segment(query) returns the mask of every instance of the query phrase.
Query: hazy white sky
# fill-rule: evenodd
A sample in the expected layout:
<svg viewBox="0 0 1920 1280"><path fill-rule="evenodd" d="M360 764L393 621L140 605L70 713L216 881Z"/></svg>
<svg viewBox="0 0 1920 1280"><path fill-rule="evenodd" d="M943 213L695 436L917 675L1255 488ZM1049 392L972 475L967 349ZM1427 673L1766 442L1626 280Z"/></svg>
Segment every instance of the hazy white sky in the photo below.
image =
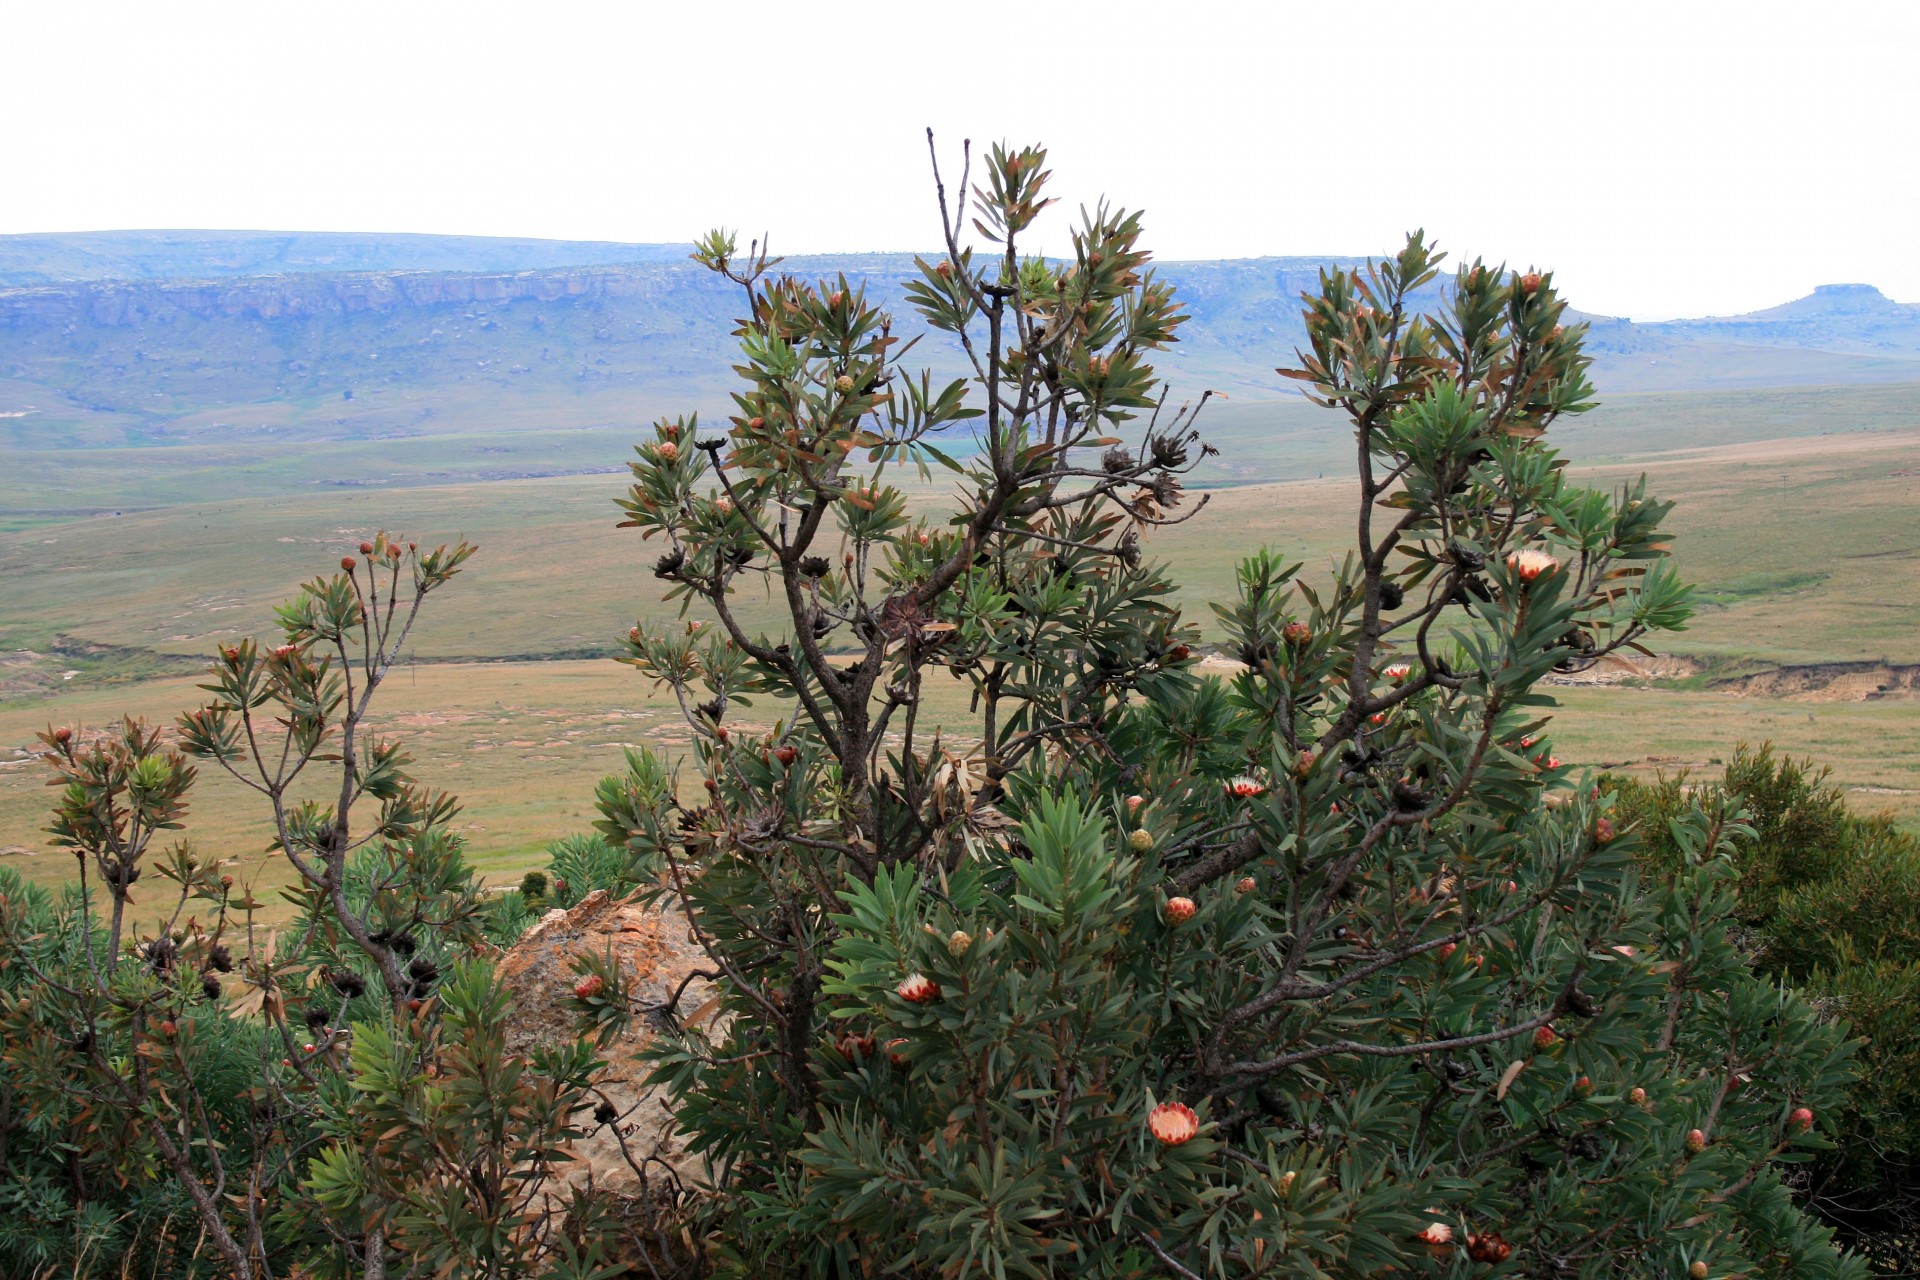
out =
<svg viewBox="0 0 1920 1280"><path fill-rule="evenodd" d="M601 3L361 0L6 0L6 125L0 129L0 232L155 227L381 230L656 241L687 240L716 222L768 231L788 251L927 248L937 240L923 132L931 124L955 161L962 137L1047 142L1063 196L1146 208L1151 245L1163 259L1381 251L1421 224L1455 251L1555 268L1578 307L1641 318L1747 311L1838 281L1874 282L1898 300L1920 302L1920 4L1913 0L1561 0L1018 2ZM1057 225L1036 249L1065 244Z"/></svg>

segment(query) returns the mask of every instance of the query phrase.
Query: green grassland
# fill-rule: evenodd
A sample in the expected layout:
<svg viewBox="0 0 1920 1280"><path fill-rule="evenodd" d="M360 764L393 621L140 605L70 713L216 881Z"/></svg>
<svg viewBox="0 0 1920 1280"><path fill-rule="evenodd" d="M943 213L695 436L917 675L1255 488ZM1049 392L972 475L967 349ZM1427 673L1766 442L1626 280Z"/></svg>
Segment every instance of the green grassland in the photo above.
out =
<svg viewBox="0 0 1920 1280"><path fill-rule="evenodd" d="M636 534L614 528L620 476L594 474L397 489L359 489L183 505L0 534L0 650L49 651L72 639L163 655L203 655L216 641L259 629L273 604L378 528L434 541L464 536L482 547L458 589L445 594L417 650L426 658L550 658L605 653L635 618L658 611L656 583L646 569L655 551ZM1920 466L1920 418L1908 427L1656 451L1575 471L1588 482L1612 486L1646 472L1658 493L1681 500L1671 522L1681 569L1704 591L1701 617L1670 644L1674 652L1721 661L1813 662L1920 659ZM1319 566L1329 564L1349 539L1349 482L1331 479L1215 489L1189 499L1209 503L1197 519L1154 535L1151 551L1168 562L1190 608L1230 593L1236 559L1264 543ZM939 482L913 486L916 503L936 515L951 491ZM762 625L775 625L774 613L748 592L743 611Z"/></svg>
<svg viewBox="0 0 1920 1280"><path fill-rule="evenodd" d="M404 440L261 443L257 451L189 445L5 454L10 475L43 487L24 502L10 481L5 504L20 523L0 535L0 848L33 879L61 880L72 866L39 835L47 797L31 734L51 721L99 726L124 711L166 720L195 701L194 672L217 641L267 629L272 605L377 528L437 541L464 535L482 547L465 574L433 603L418 635L417 657L391 684L385 715L417 752L419 776L465 796L461 825L483 870L502 880L537 860L544 843L589 824L592 783L618 764L622 743L684 747L676 713L633 672L602 657L634 619L662 613L650 544L614 526L618 474L529 474L619 466L635 430L606 420L596 429L454 432ZM1557 435L1583 482L1613 486L1643 473L1678 506L1670 522L1681 571L1700 587L1700 615L1663 648L1703 664L1680 688L1561 688L1555 745L1564 759L1633 772L1712 767L1740 742L1765 740L1832 765L1859 807L1920 822L1920 699L1836 701L1739 697L1712 687L1719 676L1782 664L1920 660L1920 386L1908 385L1622 397ZM1194 615L1231 592L1236 559L1266 543L1324 574L1351 541L1350 438L1333 415L1304 404L1230 401L1209 407L1206 433L1224 449L1197 519L1153 536ZM258 861L267 830L238 783L205 777L192 835L208 852ZM149 508L75 518L110 493L145 497ZM948 486L914 485L913 500L931 515L947 507ZM944 723L965 724L956 687L934 711ZM58 484L71 491L28 523L25 511ZM756 625L777 626L774 609L749 597L745 612Z"/></svg>
<svg viewBox="0 0 1920 1280"><path fill-rule="evenodd" d="M479 868L495 883L510 883L527 866L538 865L546 843L590 827L592 789L599 778L618 769L626 747L646 744L677 758L689 742L676 707L637 672L610 660L531 663L423 664L400 669L384 691L374 731L403 738L415 756L413 771L427 784L460 794L465 806L455 821ZM1556 751L1566 760L1639 776L1678 771L1715 772L1737 742L1771 740L1789 752L1831 763L1857 809L1889 812L1910 823L1920 820L1920 700L1804 703L1647 689L1561 688L1553 732ZM97 728L126 712L165 722L200 699L194 678L172 677L125 689L76 690L52 702L0 704L0 854L27 878L50 884L69 879L74 865L41 835L48 799L44 766L29 753L33 733L51 718ZM241 876L274 890L289 880L283 860L266 852L272 830L258 797L215 768L202 768L187 834L204 855L235 859ZM930 689L929 716L964 733L969 725L962 684L941 682ZM743 733L769 725L782 709L764 703L741 711L736 724Z"/></svg>

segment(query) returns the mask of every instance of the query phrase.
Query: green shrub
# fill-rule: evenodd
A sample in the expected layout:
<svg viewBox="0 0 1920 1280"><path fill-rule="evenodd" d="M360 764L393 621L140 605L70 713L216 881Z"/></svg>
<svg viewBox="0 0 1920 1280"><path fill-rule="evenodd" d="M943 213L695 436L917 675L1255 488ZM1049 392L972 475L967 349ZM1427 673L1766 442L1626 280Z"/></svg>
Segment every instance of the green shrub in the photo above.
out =
<svg viewBox="0 0 1920 1280"><path fill-rule="evenodd" d="M1796 886L1780 898L1766 923L1765 964L1797 981L1809 979L1817 968L1836 973L1856 962L1920 963L1920 841L1882 819L1849 819L1840 857L1828 876Z"/></svg>
<svg viewBox="0 0 1920 1280"><path fill-rule="evenodd" d="M1683 775L1649 784L1618 780L1622 820L1638 823L1648 837L1646 860L1655 867L1669 867L1681 857L1667 825L1696 800L1739 804L1754 815L1755 838L1731 854L1739 876L1744 942L1758 971L1792 981L1832 1023L1862 1037L1862 1076L1832 1120L1837 1146L1814 1161L1807 1177L1812 1203L1886 1273L1900 1274L1920 1266L1920 1089L1920 875L1920 840L1894 827L1888 818L1853 815L1826 769L1742 745L1720 779L1695 785Z"/></svg>
<svg viewBox="0 0 1920 1280"><path fill-rule="evenodd" d="M1645 869L1605 795L1553 760L1538 681L1685 623L1688 597L1664 557L1664 504L1633 483L1610 495L1574 489L1544 432L1591 402L1581 338L1547 276L1465 264L1432 314L1411 308L1439 263L1423 237L1363 271L1328 271L1306 303L1308 345L1294 374L1355 433L1357 545L1330 585L1314 589L1268 552L1240 565L1236 597L1215 605L1238 675L1207 675L1144 539L1182 513L1181 477L1205 451L1192 404L1169 401L1150 363L1176 336L1181 312L1138 246L1140 218L1103 204L1087 209L1061 258L1024 257L1016 245L1050 197L1044 152L998 148L944 207L945 253L920 263L908 297L929 329L957 335L972 381L944 384L900 366L900 326L847 281L795 281L715 232L695 255L743 292L740 379L727 420L663 419L637 448L625 522L655 541L653 572L690 621L640 623L623 658L676 694L693 742L678 793L644 752L599 790L600 830L680 900L717 973L718 1006L682 1023L670 1001L648 1055L689 1147L715 1162L703 1227L722 1275L1339 1276L1397 1273L1634 1276L1854 1277L1862 1272L1795 1203L1784 1174L1825 1145L1821 1126L1852 1071L1844 1032L1747 967L1733 940L1739 804L1676 804L1669 865ZM959 509L928 520L886 481L891 467L955 472ZM951 679L972 691L973 719L930 723L923 691ZM776 634L749 629L737 607L772 597L786 612Z"/></svg>
<svg viewBox="0 0 1920 1280"><path fill-rule="evenodd" d="M1703 784L1684 772L1648 783L1608 777L1607 783L1619 790L1622 822L1640 826L1647 845L1647 860L1656 867L1672 868L1680 857L1669 829L1673 820L1687 811L1693 794L1703 786L1739 797L1754 835L1733 854L1739 877L1739 909L1742 919L1754 924L1773 918L1784 895L1801 886L1826 882L1847 864L1859 839L1858 819L1849 814L1843 793L1829 782L1830 771L1808 760L1796 761L1776 755L1770 743L1755 748L1741 743L1719 779Z"/></svg>
<svg viewBox="0 0 1920 1280"><path fill-rule="evenodd" d="M78 857L80 881L58 898L0 876L0 1138L7 1176L0 1204L30 1218L0 1229L0 1259L10 1275L328 1276L422 1275L599 1280L623 1237L594 1193L552 1200L547 1188L562 1145L603 1118L585 1082L598 1063L589 1039L522 1056L506 1052L504 990L472 955L513 929L527 908L486 895L449 823L458 803L417 783L400 744L369 734L365 718L426 597L457 574L471 547L427 551L383 533L280 609L277 642L224 644L210 674L208 704L180 718L174 742L131 718L100 737L52 727L41 738L59 789L49 834ZM250 889L173 834L188 827L193 786L203 766L233 774L260 794L294 878L291 922L268 931ZM160 913L162 927L142 933L133 910L136 881L142 919Z"/></svg>
<svg viewBox="0 0 1920 1280"><path fill-rule="evenodd" d="M570 908L595 890L604 890L617 896L632 886L626 875L631 859L624 849L610 843L596 832L566 837L549 845L547 849L555 905Z"/></svg>
<svg viewBox="0 0 1920 1280"><path fill-rule="evenodd" d="M495 896L485 926L487 940L493 945L504 949L512 946L536 923L541 913L534 903L528 901L521 890L514 890Z"/></svg>

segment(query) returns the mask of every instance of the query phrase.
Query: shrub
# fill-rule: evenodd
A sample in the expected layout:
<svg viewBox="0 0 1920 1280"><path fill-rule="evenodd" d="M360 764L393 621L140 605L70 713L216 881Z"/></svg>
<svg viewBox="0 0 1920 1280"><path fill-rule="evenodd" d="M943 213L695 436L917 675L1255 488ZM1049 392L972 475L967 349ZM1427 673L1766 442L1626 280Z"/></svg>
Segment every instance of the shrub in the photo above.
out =
<svg viewBox="0 0 1920 1280"><path fill-rule="evenodd" d="M458 803L412 779L400 744L367 734L367 713L427 597L451 580L472 551L465 544L430 551L382 534L279 610L277 642L225 644L211 672L209 704L180 718L172 739L133 719L96 738L58 728L41 735L61 789L49 833L78 858L78 883L60 899L0 879L0 1123L13 1203L38 1221L0 1234L1 1257L22 1274L75 1274L138 1261L141 1273L187 1275L594 1277L609 1275L605 1206L587 1196L553 1202L547 1182L562 1145L597 1106L586 1079L598 1064L590 1040L519 1057L504 1048L505 993L475 953L512 918L483 891L449 825ZM185 826L199 767L223 769L259 794L296 881L285 893L296 913L284 929L264 929L252 891L186 841L160 843Z"/></svg>
<svg viewBox="0 0 1920 1280"><path fill-rule="evenodd" d="M743 291L740 382L727 423L664 419L637 451L625 522L661 544L652 570L694 621L633 628L625 660L671 689L687 712L699 802L683 805L646 754L600 788L601 830L681 900L718 974L720 1015L670 1027L649 1053L688 1143L715 1162L707 1237L729 1275L1311 1275L1454 1271L1491 1261L1528 1274L1858 1276L1792 1202L1779 1170L1825 1145L1818 1127L1849 1073L1845 1040L1791 992L1753 977L1732 944L1737 804L1688 805L1672 824L1673 864L1644 874L1603 793L1553 759L1538 682L1685 622L1687 597L1663 557L1663 504L1633 484L1610 496L1570 487L1544 432L1590 403L1581 338L1547 276L1466 265L1434 315L1409 308L1440 262L1423 237L1364 271L1328 271L1306 306L1309 347L1293 374L1355 430L1358 545L1330 584L1312 585L1271 553L1241 565L1238 598L1215 606L1239 674L1205 675L1143 538L1183 514L1180 476L1204 453L1193 404L1174 408L1150 366L1182 318L1139 246L1139 216L1096 205L1058 261L1023 256L1016 244L1050 199L1043 151L994 148L980 181L942 195L946 248L907 288L927 326L956 336L973 380L942 385L902 368L895 323L846 280L803 283L716 232L695 255ZM885 473L938 467L958 475L959 510L923 519ZM972 691L974 720L932 724L924 691L947 678ZM781 633L752 632L735 610L743 590L784 602ZM774 707L770 732L731 719L745 697Z"/></svg>
<svg viewBox="0 0 1920 1280"><path fill-rule="evenodd" d="M1806 1172L1810 1202L1887 1272L1898 1274L1920 1266L1920 1196L1913 1190L1920 1176L1920 1036L1916 1036L1913 996L1920 987L1920 843L1884 818L1854 815L1824 768L1742 745L1720 778L1698 785L1683 776L1619 784L1622 816L1646 829L1648 862L1667 867L1681 857L1668 823L1697 797L1741 806L1754 815L1755 838L1735 849L1745 943L1759 972L1794 982L1835 1025L1849 1028L1863 1039L1861 1080L1831 1119L1837 1143Z"/></svg>
<svg viewBox="0 0 1920 1280"><path fill-rule="evenodd" d="M571 908L591 892L602 890L617 895L633 887L626 875L631 859L623 848L609 843L597 832L566 837L548 846L549 868L552 876L554 905Z"/></svg>
<svg viewBox="0 0 1920 1280"><path fill-rule="evenodd" d="M1715 786L1722 792L1738 797L1747 814L1753 837L1742 843L1733 856L1739 875L1739 909L1742 919L1754 924L1773 918L1784 895L1797 888L1829 880L1850 862L1859 833L1858 821L1849 814L1843 794L1829 782L1830 772L1809 762L1778 757L1769 743L1756 748L1741 743ZM1620 789L1623 821L1641 826L1647 841L1647 858L1656 866L1673 867L1679 855L1669 829L1673 820L1687 811L1697 784L1684 772L1647 783L1608 778L1608 783Z"/></svg>

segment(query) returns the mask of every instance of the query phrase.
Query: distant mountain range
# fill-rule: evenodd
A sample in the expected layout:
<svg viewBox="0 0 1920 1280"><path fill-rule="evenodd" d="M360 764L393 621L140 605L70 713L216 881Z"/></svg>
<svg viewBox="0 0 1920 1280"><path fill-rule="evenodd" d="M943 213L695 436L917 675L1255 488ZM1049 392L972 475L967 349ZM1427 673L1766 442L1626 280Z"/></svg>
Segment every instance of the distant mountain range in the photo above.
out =
<svg viewBox="0 0 1920 1280"><path fill-rule="evenodd" d="M336 429L356 437L606 421L614 404L654 413L668 404L724 408L740 292L687 260L687 246L403 235L154 231L0 236L0 443L22 448L175 442L272 404L287 409L275 422L321 437ZM1849 283L1752 315L1647 324L1590 316L1596 383L1608 393L1920 380L1920 307L1892 302L1870 286ZM1354 259L1290 257L1160 264L1193 316L1162 364L1181 392L1211 386L1244 400L1288 395L1291 387L1273 373L1302 340L1299 296L1325 267ZM807 277L863 279L884 304L906 312L899 284L914 273L911 254L790 257L782 269ZM920 354L941 364L940 343L929 341Z"/></svg>
<svg viewBox="0 0 1920 1280"><path fill-rule="evenodd" d="M484 273L685 259L689 244L649 244L408 234L183 230L137 230L0 236L0 288L100 280L208 279L301 273L437 271Z"/></svg>

